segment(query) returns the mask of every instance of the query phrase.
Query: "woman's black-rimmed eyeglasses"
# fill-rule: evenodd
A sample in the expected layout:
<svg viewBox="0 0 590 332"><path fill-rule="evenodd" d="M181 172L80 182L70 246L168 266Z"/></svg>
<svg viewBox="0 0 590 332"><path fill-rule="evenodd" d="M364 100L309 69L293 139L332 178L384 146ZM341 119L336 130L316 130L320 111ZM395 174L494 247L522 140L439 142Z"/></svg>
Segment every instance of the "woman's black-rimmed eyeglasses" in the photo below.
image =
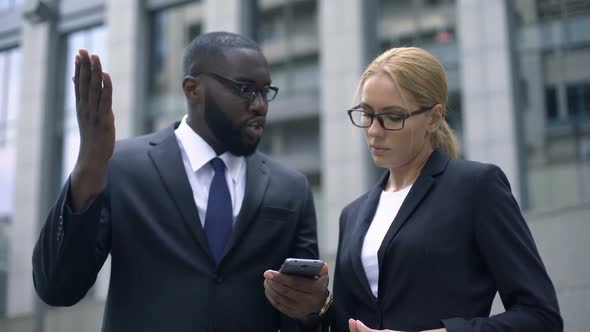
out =
<svg viewBox="0 0 590 332"><path fill-rule="evenodd" d="M371 113L363 111L362 106L358 105L347 111L353 125L362 128L369 128L373 123L375 117L383 129L390 131L397 131L404 128L405 120L410 117L424 113L432 110L434 107L424 108L410 112L399 112Z"/></svg>
<svg viewBox="0 0 590 332"><path fill-rule="evenodd" d="M259 88L254 83L237 81L220 75L212 72L201 72L190 75L187 76L194 79L200 75L206 75L211 77L215 79L221 83L228 85L234 89L239 97L249 100L250 102L254 101L259 93L263 98L267 102L274 100L278 92L279 88L274 86L269 85Z"/></svg>

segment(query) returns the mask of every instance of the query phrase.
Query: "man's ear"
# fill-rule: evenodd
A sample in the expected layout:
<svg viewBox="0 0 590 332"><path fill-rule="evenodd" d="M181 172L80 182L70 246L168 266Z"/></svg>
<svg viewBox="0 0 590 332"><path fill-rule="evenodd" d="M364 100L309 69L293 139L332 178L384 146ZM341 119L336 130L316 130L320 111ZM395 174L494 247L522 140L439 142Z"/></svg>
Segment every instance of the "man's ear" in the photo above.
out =
<svg viewBox="0 0 590 332"><path fill-rule="evenodd" d="M198 103L202 100L203 88L203 84L198 80L194 78L188 76L183 79L182 83L183 89L184 94L188 102L193 103Z"/></svg>
<svg viewBox="0 0 590 332"><path fill-rule="evenodd" d="M438 129L442 122L444 117L444 110L442 105L437 103L429 113L427 119L427 130L431 133L433 133Z"/></svg>

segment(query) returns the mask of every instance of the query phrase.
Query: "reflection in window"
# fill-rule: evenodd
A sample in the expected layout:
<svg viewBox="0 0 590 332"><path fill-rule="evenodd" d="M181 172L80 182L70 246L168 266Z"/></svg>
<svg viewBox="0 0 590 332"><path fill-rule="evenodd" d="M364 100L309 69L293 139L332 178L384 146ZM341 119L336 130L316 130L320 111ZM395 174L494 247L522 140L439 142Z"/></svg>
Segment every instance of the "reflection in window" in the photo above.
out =
<svg viewBox="0 0 590 332"><path fill-rule="evenodd" d="M17 48L12 50L0 51L0 172L0 317L6 312L5 303L7 289L6 288L9 264L8 259L9 255L8 228L11 222L14 211L14 183L16 160L16 134L20 88L20 52Z"/></svg>
<svg viewBox="0 0 590 332"><path fill-rule="evenodd" d="M79 49L83 48L87 49L90 53L99 55L104 70L108 72L108 61L105 46L105 30L103 26L93 28L79 31L72 33L67 36L67 41L66 67L64 92L64 112L63 145L62 171L61 175L63 182L67 179L75 164L78 153L79 145L79 134L76 116L75 96L71 78L74 74L74 59Z"/></svg>

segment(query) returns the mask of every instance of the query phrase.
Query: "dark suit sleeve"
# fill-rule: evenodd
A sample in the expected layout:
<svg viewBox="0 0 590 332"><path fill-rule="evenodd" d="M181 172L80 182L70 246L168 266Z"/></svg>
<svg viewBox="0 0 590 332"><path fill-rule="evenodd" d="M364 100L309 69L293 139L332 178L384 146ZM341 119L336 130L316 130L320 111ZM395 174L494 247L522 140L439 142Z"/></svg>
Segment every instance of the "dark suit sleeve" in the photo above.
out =
<svg viewBox="0 0 590 332"><path fill-rule="evenodd" d="M36 290L39 296L45 303L55 306L70 306L82 299L95 282L97 275L105 260L110 250L110 223L106 196L104 192L98 196L80 213L72 213L69 207L69 181L67 181L56 204L50 212L33 251L33 279Z"/></svg>
<svg viewBox="0 0 590 332"><path fill-rule="evenodd" d="M477 189L483 192L482 199L475 207L475 232L478 249L495 281L506 312L491 317L470 319L458 318L443 320L443 324L449 332L486 331L563 331L563 325L554 288L542 262L529 229L511 192L507 178L499 168L494 166L489 169L481 176Z"/></svg>

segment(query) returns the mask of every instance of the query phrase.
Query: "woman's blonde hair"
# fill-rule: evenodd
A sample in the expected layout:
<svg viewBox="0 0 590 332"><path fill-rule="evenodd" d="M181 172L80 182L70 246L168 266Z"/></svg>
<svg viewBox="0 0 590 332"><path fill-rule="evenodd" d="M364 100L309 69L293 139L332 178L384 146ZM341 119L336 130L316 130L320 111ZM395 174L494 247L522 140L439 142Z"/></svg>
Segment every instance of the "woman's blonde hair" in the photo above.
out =
<svg viewBox="0 0 590 332"><path fill-rule="evenodd" d="M394 83L411 95L420 107L431 107L439 103L443 108L443 118L437 130L431 136L431 145L435 148L441 149L453 158L457 158L458 154L457 140L444 115L448 101L448 90L445 70L438 60L430 53L422 49L414 47L402 47L389 49L376 58L367 68L363 74L358 87L356 95L359 96L366 80L371 76L377 73L385 73L389 75Z"/></svg>

